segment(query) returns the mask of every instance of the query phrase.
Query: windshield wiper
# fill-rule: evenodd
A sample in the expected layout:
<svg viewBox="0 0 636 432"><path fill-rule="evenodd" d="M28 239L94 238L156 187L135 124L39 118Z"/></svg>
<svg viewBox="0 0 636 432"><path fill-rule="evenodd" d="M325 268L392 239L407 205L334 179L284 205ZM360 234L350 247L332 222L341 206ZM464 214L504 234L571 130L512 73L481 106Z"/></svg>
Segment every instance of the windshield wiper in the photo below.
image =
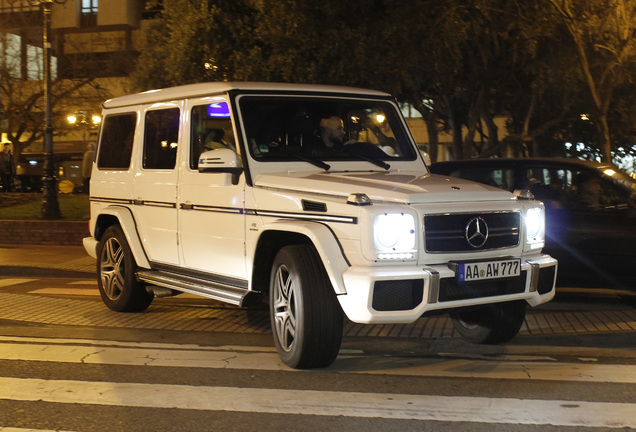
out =
<svg viewBox="0 0 636 432"><path fill-rule="evenodd" d="M326 171L330 170L331 166L327 164L321 160L318 159L305 156L299 153L289 151L286 153L291 155L297 159L310 163L313 165L318 167Z"/></svg>
<svg viewBox="0 0 636 432"><path fill-rule="evenodd" d="M344 149L345 152L354 156L358 157L359 159L364 160L373 164L386 170L390 170L390 165L387 163L379 159L371 157L350 149L345 146Z"/></svg>

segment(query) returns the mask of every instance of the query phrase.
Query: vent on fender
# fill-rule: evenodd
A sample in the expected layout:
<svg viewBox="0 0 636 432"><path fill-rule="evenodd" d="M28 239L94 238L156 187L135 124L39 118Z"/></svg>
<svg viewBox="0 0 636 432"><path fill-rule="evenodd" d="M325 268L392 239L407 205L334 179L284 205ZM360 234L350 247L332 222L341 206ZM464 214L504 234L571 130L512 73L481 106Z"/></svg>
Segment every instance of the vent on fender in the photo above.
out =
<svg viewBox="0 0 636 432"><path fill-rule="evenodd" d="M325 203L316 202L304 200L302 200L302 204L303 208L304 211L319 212L327 212L327 207Z"/></svg>

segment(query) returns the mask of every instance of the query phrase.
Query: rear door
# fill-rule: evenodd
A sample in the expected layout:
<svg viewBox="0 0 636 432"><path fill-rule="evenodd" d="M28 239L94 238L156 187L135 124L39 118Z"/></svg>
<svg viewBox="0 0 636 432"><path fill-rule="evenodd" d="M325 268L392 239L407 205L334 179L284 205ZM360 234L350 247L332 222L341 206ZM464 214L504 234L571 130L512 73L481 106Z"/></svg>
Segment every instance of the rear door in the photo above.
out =
<svg viewBox="0 0 636 432"><path fill-rule="evenodd" d="M177 231L177 210L176 201L178 173L176 160L180 144L180 120L182 111L181 102L148 105L142 112L142 126L143 134L139 168L135 176L133 191L133 207L140 236L149 259L154 264L180 265Z"/></svg>

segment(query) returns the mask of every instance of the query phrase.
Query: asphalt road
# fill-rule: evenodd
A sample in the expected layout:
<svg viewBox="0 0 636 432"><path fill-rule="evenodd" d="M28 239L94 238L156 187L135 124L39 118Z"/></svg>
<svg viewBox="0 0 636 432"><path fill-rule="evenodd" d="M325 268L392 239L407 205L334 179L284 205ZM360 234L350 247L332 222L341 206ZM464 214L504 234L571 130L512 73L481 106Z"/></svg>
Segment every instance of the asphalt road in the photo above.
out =
<svg viewBox="0 0 636 432"><path fill-rule="evenodd" d="M456 336L445 317L426 318L408 326L361 326L348 323L341 354L330 368L311 371L293 371L281 364L273 348L266 310L249 311L190 296L156 300L144 314L122 314L110 311L101 303L94 279L83 273L63 274L56 269L0 275L0 430L75 431L397 431L581 431L636 430L636 311L619 297L591 291L569 293L531 313L522 333L509 344L494 346L473 345Z"/></svg>

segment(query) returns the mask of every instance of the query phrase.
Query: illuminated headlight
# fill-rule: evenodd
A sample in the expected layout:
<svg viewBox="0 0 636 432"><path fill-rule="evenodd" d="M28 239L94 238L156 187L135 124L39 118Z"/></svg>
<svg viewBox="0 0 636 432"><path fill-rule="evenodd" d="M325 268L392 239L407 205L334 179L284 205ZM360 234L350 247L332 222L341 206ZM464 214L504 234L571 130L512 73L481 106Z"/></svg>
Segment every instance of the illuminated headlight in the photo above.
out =
<svg viewBox="0 0 636 432"><path fill-rule="evenodd" d="M416 241L415 236L415 221L413 216L409 214L397 213L389 213L376 216L374 222L374 244L378 259L393 259L402 260L414 258Z"/></svg>
<svg viewBox="0 0 636 432"><path fill-rule="evenodd" d="M530 208L526 213L525 220L526 238L526 242L530 249L536 249L544 247L545 229L545 216L544 209L540 207L536 207L534 208Z"/></svg>

